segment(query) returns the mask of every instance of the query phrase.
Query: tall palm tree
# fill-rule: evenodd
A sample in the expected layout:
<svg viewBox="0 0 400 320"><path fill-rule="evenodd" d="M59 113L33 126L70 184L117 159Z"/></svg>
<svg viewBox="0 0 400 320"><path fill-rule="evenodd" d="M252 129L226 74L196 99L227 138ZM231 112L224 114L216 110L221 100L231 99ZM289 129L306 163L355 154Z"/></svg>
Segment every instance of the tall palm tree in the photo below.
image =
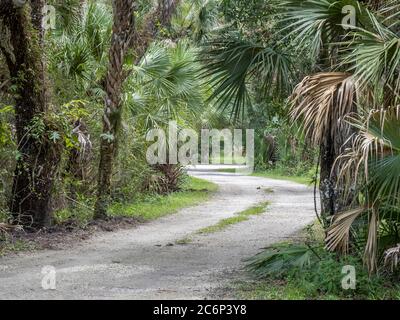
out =
<svg viewBox="0 0 400 320"><path fill-rule="evenodd" d="M102 218L106 217L106 213L111 184L111 180L114 158L116 150L118 127L120 123L121 109L121 100L120 96L124 79L123 68L125 58L134 36L134 2L130 0L113 0L113 14L114 18L111 45L109 52L109 63L105 84L106 97L105 98L105 111L103 117L103 133L101 143L100 160L98 178L98 192L97 201L95 207L95 218Z"/></svg>
<svg viewBox="0 0 400 320"><path fill-rule="evenodd" d="M292 105L291 114L292 120L300 122L305 134L306 138L310 140L314 146L320 146L320 166L320 186L321 204L323 211L322 218L327 225L327 216L333 215L349 204L349 201L342 201L342 193L341 186L337 185L337 173L334 169L334 164L337 156L341 153L342 149L347 142L352 133L351 127L342 121L343 117L352 113L357 112L357 103L360 98L357 84L351 74L340 72L329 72L325 73L319 73L305 78L295 89L291 99Z"/></svg>
<svg viewBox="0 0 400 320"><path fill-rule="evenodd" d="M126 76L123 71L124 61L130 47L134 48L135 62L138 63L147 50L150 44L156 37L160 26L167 26L180 0L159 0L157 8L144 18L140 32L136 32L134 22L134 10L133 1L129 0L114 0L113 4L114 12L114 22L111 43L109 54L109 65L106 78L106 87L105 110L103 118L103 131L101 144L98 180L98 187L97 200L95 206L95 218L100 219L106 217L107 208L111 191L111 179L115 154L117 150L117 137L120 124L121 112L121 96L122 86Z"/></svg>
<svg viewBox="0 0 400 320"><path fill-rule="evenodd" d="M352 40L347 42L343 62L354 74L354 78L358 85L359 89L369 88L371 98L369 103L361 103L362 110L366 109L365 116L351 116L348 121L358 132L354 138L354 143L350 146L338 157L337 161L341 179L345 185L351 185L357 187L362 195L359 206L350 211L339 212L328 232L327 247L332 250L347 251L349 246L349 235L354 222L362 220L368 227L368 235L365 245L365 262L371 272L376 270L378 262L384 250L388 249L388 257L396 257L396 249L388 247L398 243L400 236L398 232L399 218L399 168L398 142L400 135L399 129L400 67L400 31L398 27L398 21L393 24L390 10L395 3L400 7L399 1L391 2L389 7L384 7L379 11L384 13L384 19L377 19L374 24L374 30L359 29L351 33Z"/></svg>

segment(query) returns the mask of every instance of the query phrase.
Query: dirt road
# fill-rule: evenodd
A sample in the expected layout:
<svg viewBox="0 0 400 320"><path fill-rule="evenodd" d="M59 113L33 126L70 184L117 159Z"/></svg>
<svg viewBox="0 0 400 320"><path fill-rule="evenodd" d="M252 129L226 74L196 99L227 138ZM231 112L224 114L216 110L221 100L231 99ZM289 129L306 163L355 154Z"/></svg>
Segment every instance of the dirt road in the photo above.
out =
<svg viewBox="0 0 400 320"><path fill-rule="evenodd" d="M179 213L145 224L133 229L98 235L85 242L77 244L74 248L63 250L48 250L0 258L0 299L178 299L201 299L208 298L212 290L233 279L243 264L242 259L253 255L263 246L284 240L297 232L314 220L312 190L302 185L291 182L216 172L203 167L191 172L192 175L209 180L219 185L219 190L207 203L179 211ZM199 229L212 225L264 200L272 202L263 215L251 217L249 221L242 222L231 226L226 230L206 235L192 235ZM41 273L44 266L53 266L56 272L56 290L44 290L42 286L43 274ZM179 240L191 237L192 241L179 244Z"/></svg>

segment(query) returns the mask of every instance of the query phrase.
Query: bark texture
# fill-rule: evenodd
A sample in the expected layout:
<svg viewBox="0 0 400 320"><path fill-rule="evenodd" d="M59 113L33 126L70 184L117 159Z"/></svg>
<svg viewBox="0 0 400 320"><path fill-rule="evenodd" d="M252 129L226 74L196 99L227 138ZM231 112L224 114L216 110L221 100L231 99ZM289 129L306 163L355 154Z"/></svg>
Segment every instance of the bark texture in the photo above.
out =
<svg viewBox="0 0 400 320"><path fill-rule="evenodd" d="M111 181L113 166L117 143L118 127L120 123L121 111L121 91L124 78L123 69L124 60L133 38L134 30L134 2L131 0L113 0L113 14L114 18L111 45L109 53L109 62L105 85L106 92L105 105L105 109L103 117L103 133L101 143L98 179L98 188L97 199L95 207L95 218L100 219L105 218L111 190Z"/></svg>
<svg viewBox="0 0 400 320"><path fill-rule="evenodd" d="M134 1L130 0L114 0L113 5L114 16L113 31L109 56L109 65L105 83L106 89L106 93L105 110L103 118L103 132L101 144L98 180L98 187L97 200L95 206L95 219L104 219L107 215L107 209L111 193L111 181L114 161L117 149L119 127L121 118L121 92L123 83L126 76L123 71L123 64L125 56L129 48L132 47L136 55L136 63L138 63L144 55L150 44L156 37L160 26L167 26L179 1L177 0L159 0L156 10L149 15L145 20L143 29L139 32L135 32L134 19Z"/></svg>
<svg viewBox="0 0 400 320"><path fill-rule="evenodd" d="M46 121L45 116L48 110L48 97L46 87L44 62L43 64L41 53L41 33L37 13L43 2L39 0L32 0L31 5L15 6L11 0L2 0L0 8L0 18L2 26L7 33L8 45L3 42L1 46L2 52L6 59L12 82L16 89L15 100L16 133L19 155L14 175L12 198L10 202L10 210L13 215L15 222L35 228L39 228L50 224L51 216L50 202L52 188L60 158L60 153L57 146L48 139L47 135L50 125ZM42 126L39 131L39 122Z"/></svg>

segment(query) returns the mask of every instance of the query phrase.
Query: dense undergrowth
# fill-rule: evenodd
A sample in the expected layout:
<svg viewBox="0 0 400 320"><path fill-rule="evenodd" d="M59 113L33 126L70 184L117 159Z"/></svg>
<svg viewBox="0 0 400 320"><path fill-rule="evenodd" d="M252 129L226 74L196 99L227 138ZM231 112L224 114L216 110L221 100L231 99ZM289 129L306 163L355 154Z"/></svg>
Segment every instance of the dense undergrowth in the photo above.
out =
<svg viewBox="0 0 400 320"><path fill-rule="evenodd" d="M389 269L381 268L377 274L369 274L364 265L362 256L356 254L344 256L340 256L335 253L324 250L323 231L316 223L306 229L305 235L307 240L303 241L282 243L266 248L257 255L247 260L247 269L254 279L248 282L240 282L235 284L235 291L238 298L247 299L276 299L291 300L314 299L328 300L347 299L400 299L400 286L399 281L400 277L399 273L391 273ZM354 278L349 278L350 272L354 272Z"/></svg>
<svg viewBox="0 0 400 320"><path fill-rule="evenodd" d="M155 193L145 193L137 195L136 199L116 202L112 203L109 209L109 217L132 217L142 221L152 220L165 215L173 213L182 208L198 204L206 200L217 190L217 186L213 183L202 179L186 176L179 191L170 194L162 195ZM71 219L77 219L81 224L85 224L89 222L93 219L93 211L90 205L81 206L80 207L66 209L56 212L56 222L62 223Z"/></svg>

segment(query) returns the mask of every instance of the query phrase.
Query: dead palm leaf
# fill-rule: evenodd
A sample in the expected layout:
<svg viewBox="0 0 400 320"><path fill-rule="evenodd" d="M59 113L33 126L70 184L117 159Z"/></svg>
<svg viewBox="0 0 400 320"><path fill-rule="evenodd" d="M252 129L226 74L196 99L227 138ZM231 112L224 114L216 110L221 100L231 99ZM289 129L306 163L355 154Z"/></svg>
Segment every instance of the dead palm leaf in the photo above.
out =
<svg viewBox="0 0 400 320"><path fill-rule="evenodd" d="M385 266L390 266L390 268L392 272L396 269L397 269L400 263L400 244L396 245L398 246L389 249L385 251L384 256L384 262Z"/></svg>
<svg viewBox="0 0 400 320"><path fill-rule="evenodd" d="M360 207L336 215L333 220L332 224L327 230L326 244L326 248L331 251L337 251L344 254L348 252L349 247L349 243L350 231L353 224L355 220L367 211L365 207Z"/></svg>
<svg viewBox="0 0 400 320"><path fill-rule="evenodd" d="M349 234L351 226L357 217L365 212L369 214L368 236L364 254L364 260L370 272L375 271L377 266L379 229L381 219L386 222L391 221L392 217L385 212L385 208L389 207L398 208L400 204L400 107L370 111L364 119L357 117L347 119L348 123L359 130L353 140L352 147L348 149L336 160L341 181L348 181L356 176L360 177L362 181L357 182L365 199L364 209L358 209L338 214L328 231L327 246L329 250L347 251Z"/></svg>
<svg viewBox="0 0 400 320"><path fill-rule="evenodd" d="M324 143L328 137L333 138L336 142L339 136L349 136L349 126L342 121L345 117L356 110L357 94L357 86L351 74L339 72L328 72L326 73L320 73L304 78L302 82L296 86L293 94L290 99L292 106L290 114L292 119L300 122L306 136L314 145L318 146Z"/></svg>

